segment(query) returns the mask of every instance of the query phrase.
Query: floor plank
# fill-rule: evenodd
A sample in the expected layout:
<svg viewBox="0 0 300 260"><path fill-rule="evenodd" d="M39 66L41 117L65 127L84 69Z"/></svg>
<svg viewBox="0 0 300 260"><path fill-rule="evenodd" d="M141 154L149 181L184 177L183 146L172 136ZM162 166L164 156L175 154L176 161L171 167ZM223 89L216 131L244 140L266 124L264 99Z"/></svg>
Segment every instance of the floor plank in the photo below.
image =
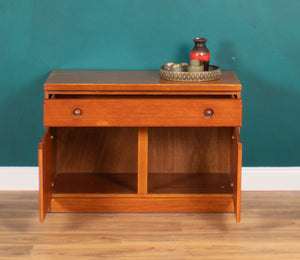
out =
<svg viewBox="0 0 300 260"><path fill-rule="evenodd" d="M269 192L242 192L242 219L240 223L236 223L234 214L228 213L223 214L217 213L141 213L137 214L127 213L87 213L57 213L48 214L44 223L39 224L38 207L38 191L0 191L0 259L104 259L156 259L239 259L300 259L300 191Z"/></svg>

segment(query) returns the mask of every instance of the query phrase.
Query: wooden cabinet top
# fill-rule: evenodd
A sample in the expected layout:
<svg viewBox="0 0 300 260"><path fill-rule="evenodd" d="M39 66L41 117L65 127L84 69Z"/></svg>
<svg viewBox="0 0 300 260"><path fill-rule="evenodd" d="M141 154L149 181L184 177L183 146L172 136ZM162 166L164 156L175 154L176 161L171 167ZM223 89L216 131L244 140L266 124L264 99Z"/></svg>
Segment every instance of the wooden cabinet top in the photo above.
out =
<svg viewBox="0 0 300 260"><path fill-rule="evenodd" d="M169 81L160 79L159 71L121 71L87 70L53 70L44 85L44 90L47 91L162 91L166 92L181 91L209 91L226 92L230 91L237 92L241 92L241 85L234 71L223 71L222 74L221 79L215 81L197 82L189 82Z"/></svg>

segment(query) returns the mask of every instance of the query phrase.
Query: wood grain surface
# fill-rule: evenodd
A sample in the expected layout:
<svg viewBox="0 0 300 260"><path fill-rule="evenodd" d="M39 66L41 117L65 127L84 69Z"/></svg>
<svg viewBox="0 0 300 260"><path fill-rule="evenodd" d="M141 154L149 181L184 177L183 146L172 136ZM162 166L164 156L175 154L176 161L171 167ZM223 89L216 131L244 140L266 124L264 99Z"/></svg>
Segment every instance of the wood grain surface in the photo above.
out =
<svg viewBox="0 0 300 260"><path fill-rule="evenodd" d="M198 128L178 128L161 127L157 128L149 128L149 172L152 173L229 173L229 161L230 157L229 148L231 137L230 133L232 128L213 127L209 128L204 127Z"/></svg>
<svg viewBox="0 0 300 260"><path fill-rule="evenodd" d="M45 91L76 91L80 90L89 91L139 91L200 91L241 91L241 85L234 71L223 71L222 74L221 79L215 81L199 82L181 82L161 80L159 75L159 71L111 71L89 70L53 70L44 85Z"/></svg>
<svg viewBox="0 0 300 260"><path fill-rule="evenodd" d="M95 99L56 99L44 100L44 126L51 127L82 126L108 127L109 126L138 126L142 127L155 126L242 126L242 101L231 99L205 99L196 96L164 97L116 97L102 96ZM204 114L207 109L213 110L213 114L210 118ZM79 116L74 116L73 111L80 109L83 113Z"/></svg>
<svg viewBox="0 0 300 260"><path fill-rule="evenodd" d="M72 128L66 127L56 128L56 133L52 141L56 143L57 151L56 158L57 156L56 171L58 173L137 173L138 147L138 128L86 128L76 127Z"/></svg>
<svg viewBox="0 0 300 260"><path fill-rule="evenodd" d="M0 191L0 259L10 260L25 259L47 260L52 259L60 260L65 259L106 259L121 260L145 259L149 260L166 259L179 260L204 259L213 260L217 259L244 260L264 259L281 260L289 260L300 259L300 249L299 245L300 237L300 191L270 192L243 192L242 209L242 221L238 224L232 221L232 214L198 213L97 213L90 214L76 213L47 214L47 221L43 224L39 223L38 192L26 191Z"/></svg>

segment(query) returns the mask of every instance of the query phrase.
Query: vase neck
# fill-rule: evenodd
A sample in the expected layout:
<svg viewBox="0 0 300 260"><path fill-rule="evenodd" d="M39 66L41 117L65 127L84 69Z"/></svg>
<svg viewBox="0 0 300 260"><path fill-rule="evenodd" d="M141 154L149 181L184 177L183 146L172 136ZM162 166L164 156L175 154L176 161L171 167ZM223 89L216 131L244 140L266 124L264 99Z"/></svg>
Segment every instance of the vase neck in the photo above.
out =
<svg viewBox="0 0 300 260"><path fill-rule="evenodd" d="M203 38L195 38L194 41L196 46L205 46L207 39Z"/></svg>

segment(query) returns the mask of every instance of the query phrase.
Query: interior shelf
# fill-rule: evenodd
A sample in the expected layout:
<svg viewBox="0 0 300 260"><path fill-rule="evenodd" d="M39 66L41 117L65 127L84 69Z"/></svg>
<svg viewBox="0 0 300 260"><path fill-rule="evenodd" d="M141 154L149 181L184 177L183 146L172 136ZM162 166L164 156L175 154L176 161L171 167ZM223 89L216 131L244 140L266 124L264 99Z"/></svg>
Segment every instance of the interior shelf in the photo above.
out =
<svg viewBox="0 0 300 260"><path fill-rule="evenodd" d="M132 173L113 174L97 173L62 173L56 175L52 189L53 194L78 194L82 193L97 194L137 194L137 175ZM231 179L229 174L197 174L193 173L177 174L171 173L167 174L161 173L149 175L148 182L148 193L151 194L232 194Z"/></svg>
<svg viewBox="0 0 300 260"><path fill-rule="evenodd" d="M211 173L207 174L202 173L200 174L190 173L192 174L187 173L183 174L180 173L154 174L153 173L149 175L148 184L148 193L155 194L232 194L233 190L232 191L231 179L230 174L215 174Z"/></svg>
<svg viewBox="0 0 300 260"><path fill-rule="evenodd" d="M119 174L103 173L62 173L57 175L53 183L52 191L54 194L73 193L84 193L107 194L137 194L137 175L133 173L123 173Z"/></svg>

